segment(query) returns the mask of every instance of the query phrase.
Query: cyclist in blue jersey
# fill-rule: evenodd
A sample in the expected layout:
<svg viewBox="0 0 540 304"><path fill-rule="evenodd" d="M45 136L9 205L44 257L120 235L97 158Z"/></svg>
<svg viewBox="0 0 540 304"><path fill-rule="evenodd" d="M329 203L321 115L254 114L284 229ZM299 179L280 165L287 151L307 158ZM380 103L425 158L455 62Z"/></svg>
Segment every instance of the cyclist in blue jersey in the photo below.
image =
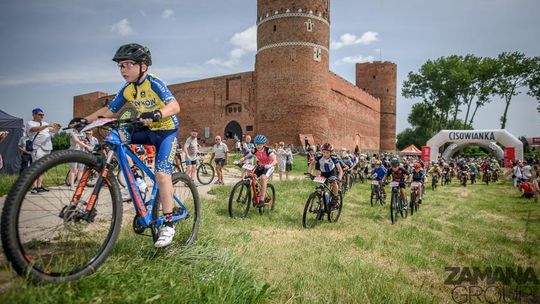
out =
<svg viewBox="0 0 540 304"><path fill-rule="evenodd" d="M343 172L342 167L339 160L336 156L332 155L333 147L330 143L326 143L321 146L322 151L322 155L316 156L310 164L307 172L311 175L314 168L319 171L321 176L325 177L332 185L332 190L334 195L334 199L332 203L334 203L337 201L339 193L339 187L337 182L341 180L343 176Z"/></svg>
<svg viewBox="0 0 540 304"><path fill-rule="evenodd" d="M140 113L139 117L145 124L145 128L134 130L122 129L121 136L126 142L136 144L154 145L156 149L156 160L155 167L160 199L163 204L163 211L165 218L165 224L154 247L164 247L170 245L176 232L172 221L173 211L173 197L172 172L177 143L178 127L178 121L176 116L180 110L179 104L173 95L162 81L147 70L152 63L151 55L148 48L139 44L132 43L121 46L117 51L112 60L116 62L122 76L126 82L114 99L106 106L83 118L78 117L71 120L70 125L91 122L99 117L112 118L127 102L131 105Z"/></svg>
<svg viewBox="0 0 540 304"><path fill-rule="evenodd" d="M371 175L375 177L373 178L380 183L379 184L382 190L383 196L384 197L386 197L385 187L385 183L384 180L387 174L388 174L388 170L383 166L382 167L382 163L380 160L376 160L375 163L375 168L371 171Z"/></svg>

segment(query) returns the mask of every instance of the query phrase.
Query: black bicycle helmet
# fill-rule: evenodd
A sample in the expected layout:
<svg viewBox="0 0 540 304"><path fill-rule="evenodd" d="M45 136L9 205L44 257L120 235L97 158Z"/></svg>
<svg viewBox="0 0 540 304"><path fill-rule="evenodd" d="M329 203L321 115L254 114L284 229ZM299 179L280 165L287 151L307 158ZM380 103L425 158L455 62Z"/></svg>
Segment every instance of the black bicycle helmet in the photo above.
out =
<svg viewBox="0 0 540 304"><path fill-rule="evenodd" d="M125 60L132 60L138 63L144 63L149 66L152 64L151 55L150 51L147 47L134 43L123 45L117 50L112 60L118 62Z"/></svg>

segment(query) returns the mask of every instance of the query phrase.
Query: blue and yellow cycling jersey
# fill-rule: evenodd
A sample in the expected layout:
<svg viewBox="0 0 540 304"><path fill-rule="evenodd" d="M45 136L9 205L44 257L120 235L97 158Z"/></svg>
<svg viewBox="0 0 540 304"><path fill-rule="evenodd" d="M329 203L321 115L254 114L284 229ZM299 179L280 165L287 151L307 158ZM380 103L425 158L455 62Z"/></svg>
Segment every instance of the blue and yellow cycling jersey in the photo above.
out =
<svg viewBox="0 0 540 304"><path fill-rule="evenodd" d="M153 74L148 73L143 81L137 84L131 83L126 83L116 96L107 107L110 110L114 113L118 112L125 104L127 101L131 103L139 113L148 112L163 108L167 104L175 98L165 84ZM154 122L149 125L150 130L173 130L178 129L178 120L175 114L172 116L163 118L160 122Z"/></svg>

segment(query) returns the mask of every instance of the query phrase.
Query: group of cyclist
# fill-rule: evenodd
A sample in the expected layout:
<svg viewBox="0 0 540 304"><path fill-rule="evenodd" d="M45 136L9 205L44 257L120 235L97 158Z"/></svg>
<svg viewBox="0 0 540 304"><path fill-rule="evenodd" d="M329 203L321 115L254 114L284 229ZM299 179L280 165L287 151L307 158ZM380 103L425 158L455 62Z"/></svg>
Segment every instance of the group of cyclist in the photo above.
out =
<svg viewBox="0 0 540 304"><path fill-rule="evenodd" d="M148 70L152 62L150 51L147 47L134 43L121 46L115 54L112 60L116 62L122 77L126 82L112 101L106 106L85 117L76 117L70 122L70 126L82 126L102 117L113 117L128 102L140 113L139 117L146 126L140 129L123 129L121 133L125 141L134 144L151 145L156 147L155 171L165 218L165 229L161 230L159 238L155 243L155 247L164 247L171 243L175 233L172 221L173 204L172 197L173 189L171 176L176 152L179 122L177 116L180 110L179 103L163 82ZM402 197L406 197L405 188L407 183L413 181L423 184L426 179L425 166L420 159L400 158L396 156L384 155L369 157L364 154L352 154L343 149L341 155L334 153L333 145L326 143L321 146L322 153L312 158L309 167L310 175L314 169L331 182L334 193L339 191L339 183L345 178L344 182L349 183L350 176L371 177L381 182L387 178L399 182L400 193ZM277 161L275 152L267 145L267 138L263 135L256 135L252 145L247 137L242 147L243 156L240 161L250 161L257 158L257 166L254 173L261 178L262 189L259 203L263 203L267 181L272 174ZM496 161L468 161L462 160L446 162L442 161L433 164L429 172L434 175L440 174L444 177L467 173L472 178L480 172L497 177L499 166ZM190 155L190 144L184 146L185 154ZM194 166L187 172L193 175ZM197 145L195 139L193 145Z"/></svg>

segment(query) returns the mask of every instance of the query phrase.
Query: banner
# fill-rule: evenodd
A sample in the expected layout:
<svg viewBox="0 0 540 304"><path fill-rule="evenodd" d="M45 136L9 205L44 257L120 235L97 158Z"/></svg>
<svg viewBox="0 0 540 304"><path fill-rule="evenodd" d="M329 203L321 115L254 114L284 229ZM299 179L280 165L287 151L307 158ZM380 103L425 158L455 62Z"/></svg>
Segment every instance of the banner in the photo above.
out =
<svg viewBox="0 0 540 304"><path fill-rule="evenodd" d="M424 163L425 168L428 168L430 165L430 159L431 147L429 146L422 146L421 151L421 158Z"/></svg>
<svg viewBox="0 0 540 304"><path fill-rule="evenodd" d="M511 168L513 163L515 160L515 148L513 147L505 147L504 150L504 166L507 168Z"/></svg>

